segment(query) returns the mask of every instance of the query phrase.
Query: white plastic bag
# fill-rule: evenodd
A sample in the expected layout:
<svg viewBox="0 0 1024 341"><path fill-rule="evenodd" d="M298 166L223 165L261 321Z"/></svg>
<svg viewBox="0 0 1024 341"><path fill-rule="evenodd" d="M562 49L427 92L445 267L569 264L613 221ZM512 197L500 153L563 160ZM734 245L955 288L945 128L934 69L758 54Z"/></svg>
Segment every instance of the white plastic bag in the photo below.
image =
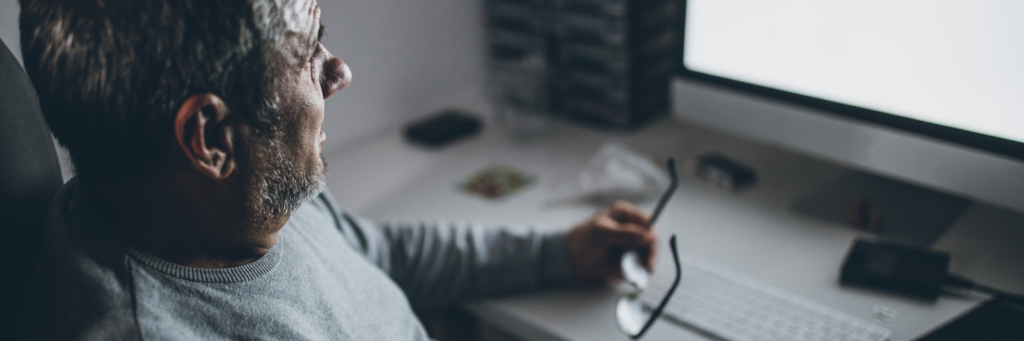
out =
<svg viewBox="0 0 1024 341"><path fill-rule="evenodd" d="M657 166L649 157L633 152L620 143L610 142L604 145L588 162L582 172L572 179L557 184L554 189L556 199L573 201L580 200L597 204L606 204L615 200L625 200L638 203L655 199L668 187L670 180L668 174Z"/></svg>

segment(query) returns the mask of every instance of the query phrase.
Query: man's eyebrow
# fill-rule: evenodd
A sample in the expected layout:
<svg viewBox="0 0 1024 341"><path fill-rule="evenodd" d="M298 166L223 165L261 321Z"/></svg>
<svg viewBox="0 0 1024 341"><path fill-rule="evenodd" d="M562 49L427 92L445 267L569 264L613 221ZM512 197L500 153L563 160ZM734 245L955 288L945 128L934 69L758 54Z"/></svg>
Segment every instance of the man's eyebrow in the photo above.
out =
<svg viewBox="0 0 1024 341"><path fill-rule="evenodd" d="M325 25L321 22L319 26L319 30L317 36L317 40L318 42L322 42L323 37L325 37Z"/></svg>

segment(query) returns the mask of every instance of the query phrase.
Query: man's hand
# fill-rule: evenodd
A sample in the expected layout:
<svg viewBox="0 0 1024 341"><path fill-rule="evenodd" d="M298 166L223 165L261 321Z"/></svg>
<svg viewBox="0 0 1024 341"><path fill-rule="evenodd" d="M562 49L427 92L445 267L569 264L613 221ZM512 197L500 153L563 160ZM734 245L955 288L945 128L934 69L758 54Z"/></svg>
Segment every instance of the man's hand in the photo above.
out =
<svg viewBox="0 0 1024 341"><path fill-rule="evenodd" d="M568 234L567 245L570 261L576 279L588 281L614 279L622 279L620 263L622 255L628 250L637 249L645 261L647 270L652 271L657 238L653 228L647 229L650 217L632 204L624 201L618 201L607 208L600 211L587 221L573 228Z"/></svg>

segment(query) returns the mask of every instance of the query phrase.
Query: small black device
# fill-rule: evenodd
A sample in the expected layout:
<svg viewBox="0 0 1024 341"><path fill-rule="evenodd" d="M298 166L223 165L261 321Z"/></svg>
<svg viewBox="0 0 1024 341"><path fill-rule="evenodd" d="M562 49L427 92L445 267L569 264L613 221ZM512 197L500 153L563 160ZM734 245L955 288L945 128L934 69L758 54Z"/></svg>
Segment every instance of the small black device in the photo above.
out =
<svg viewBox="0 0 1024 341"><path fill-rule="evenodd" d="M928 300L935 300L941 292L946 279L950 258L949 254L918 247L886 242L871 242L863 240L856 240L851 248L841 271L841 284L854 284L883 289L906 294Z"/></svg>
<svg viewBox="0 0 1024 341"><path fill-rule="evenodd" d="M717 153L707 153L689 159L684 165L685 172L703 181L710 183L723 190L735 192L755 184L757 180L756 172L752 168L725 156Z"/></svg>
<svg viewBox="0 0 1024 341"><path fill-rule="evenodd" d="M422 120L410 124L405 128L404 135L409 141L430 147L440 147L460 139L471 136L479 132L482 126L481 120L473 115L458 111L452 110L446 110Z"/></svg>

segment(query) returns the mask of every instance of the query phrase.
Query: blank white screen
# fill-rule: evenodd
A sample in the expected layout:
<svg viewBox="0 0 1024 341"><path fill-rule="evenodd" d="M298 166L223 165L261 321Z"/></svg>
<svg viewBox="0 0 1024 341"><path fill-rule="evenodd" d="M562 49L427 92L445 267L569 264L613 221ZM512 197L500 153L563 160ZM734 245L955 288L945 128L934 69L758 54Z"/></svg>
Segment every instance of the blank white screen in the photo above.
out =
<svg viewBox="0 0 1024 341"><path fill-rule="evenodd" d="M931 0L688 0L684 65L691 70L999 137L1024 142L1024 0L973 0L969 1Z"/></svg>

